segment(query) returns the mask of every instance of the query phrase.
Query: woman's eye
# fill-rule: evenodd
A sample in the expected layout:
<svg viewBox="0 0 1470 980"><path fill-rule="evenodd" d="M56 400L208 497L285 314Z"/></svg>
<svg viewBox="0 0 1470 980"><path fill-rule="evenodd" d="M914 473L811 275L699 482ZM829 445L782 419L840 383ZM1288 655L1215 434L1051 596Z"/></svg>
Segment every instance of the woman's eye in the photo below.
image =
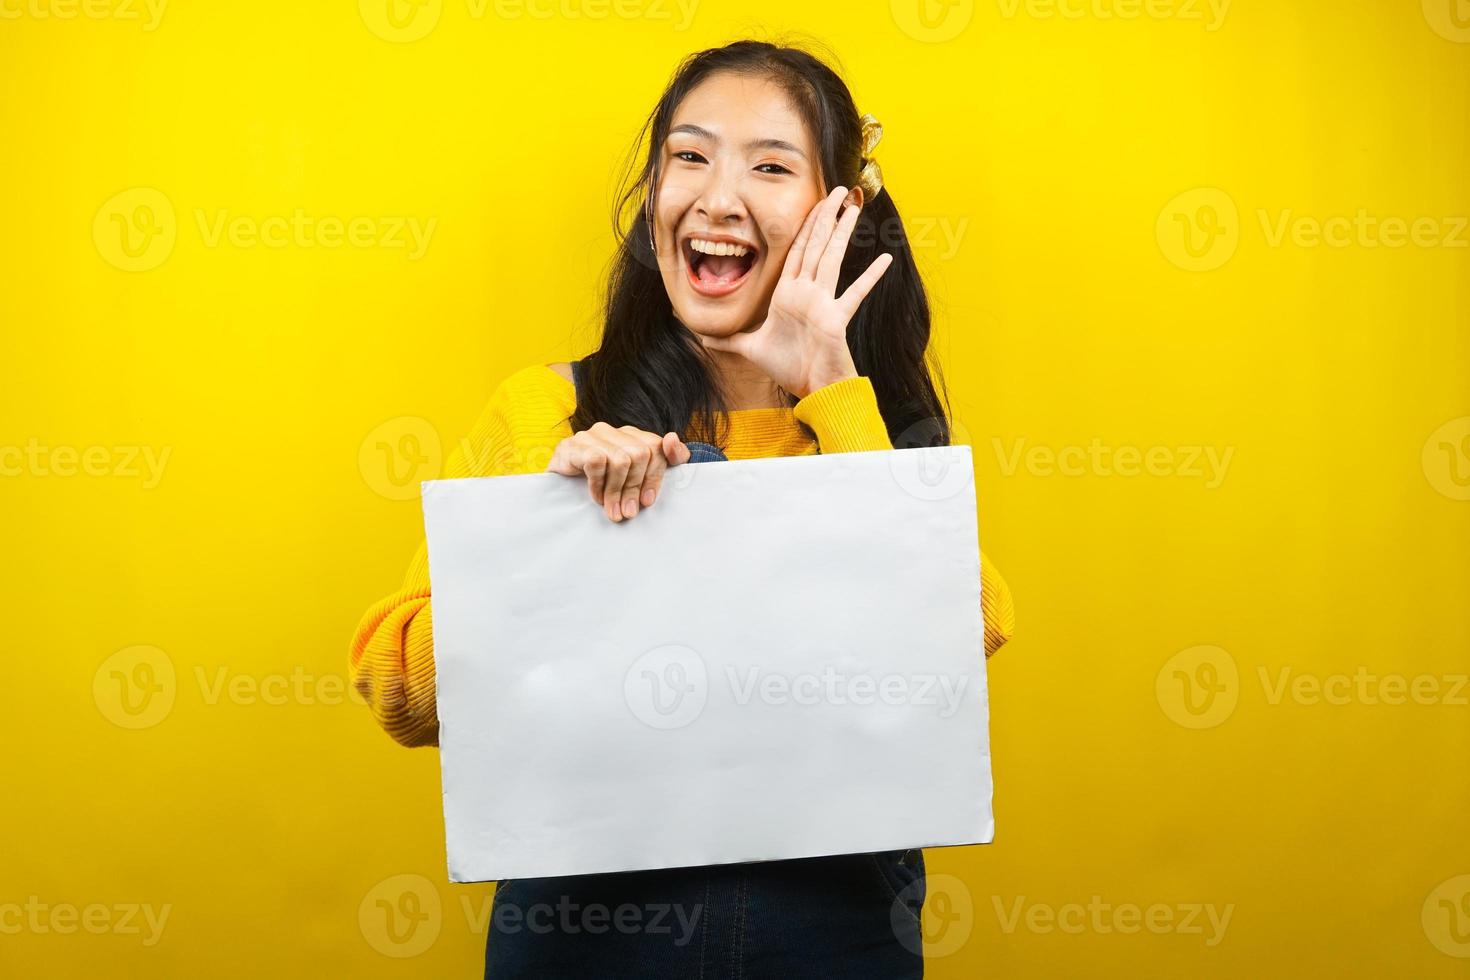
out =
<svg viewBox="0 0 1470 980"><path fill-rule="evenodd" d="M702 163L707 162L698 152L690 150L683 150L670 153L674 158L686 163ZM756 165L755 169L759 172L774 174L788 174L792 172L781 164L772 163Z"/></svg>

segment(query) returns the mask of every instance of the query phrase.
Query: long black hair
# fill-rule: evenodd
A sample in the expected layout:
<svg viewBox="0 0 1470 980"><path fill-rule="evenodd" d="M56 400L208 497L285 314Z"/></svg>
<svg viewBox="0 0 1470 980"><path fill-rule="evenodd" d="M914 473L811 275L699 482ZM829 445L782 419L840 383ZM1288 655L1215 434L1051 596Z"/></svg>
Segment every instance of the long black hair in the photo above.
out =
<svg viewBox="0 0 1470 980"><path fill-rule="evenodd" d="M660 434L672 431L724 447L728 431L727 407L712 377L712 364L698 337L676 320L650 239L649 205L657 187L659 162L676 108L695 87L714 73L727 72L757 76L777 83L786 91L816 144L823 190L856 185L861 167L861 121L848 86L824 60L800 48L754 40L742 40L686 56L640 131L625 171L612 216L618 245L606 285L603 336L598 350L584 358L578 405L570 420L573 431L581 431L600 421ZM839 274L838 296L885 250L893 254L893 262L861 304L846 332L857 373L870 377L892 443L897 447L949 444L950 422L929 372L943 384L939 363L926 363L931 327L929 302L890 188L885 185L874 199L864 201ZM694 417L714 421L714 428L688 432ZM646 155L635 177L632 163L646 137Z"/></svg>

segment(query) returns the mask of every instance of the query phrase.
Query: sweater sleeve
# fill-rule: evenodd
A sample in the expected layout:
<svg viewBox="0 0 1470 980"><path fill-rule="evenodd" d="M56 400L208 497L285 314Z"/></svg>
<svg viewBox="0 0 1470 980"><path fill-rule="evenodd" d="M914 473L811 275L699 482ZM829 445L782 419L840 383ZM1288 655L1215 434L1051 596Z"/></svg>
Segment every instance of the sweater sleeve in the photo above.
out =
<svg viewBox="0 0 1470 980"><path fill-rule="evenodd" d="M378 724L402 746L437 745L438 729L432 626L432 607L426 542L421 540L400 588L373 604L363 615L350 641L349 660L353 684L368 704ZM548 464L551 451L528 451L523 439L518 445L514 422L526 413L527 405L514 405L510 390L527 375L517 375L499 385L468 435L448 453L441 476L445 479L533 471Z"/></svg>
<svg viewBox="0 0 1470 980"><path fill-rule="evenodd" d="M870 378L860 375L830 384L810 392L794 406L793 415L815 433L822 454L893 449L886 426L879 410ZM1016 629L1011 591L1003 578L982 550L981 555L981 605L983 617L985 655L989 657L1010 639Z"/></svg>
<svg viewBox="0 0 1470 980"><path fill-rule="evenodd" d="M810 392L793 407L794 416L815 433L820 451L825 454L893 449L886 426L879 409L870 377L860 375L826 385Z"/></svg>

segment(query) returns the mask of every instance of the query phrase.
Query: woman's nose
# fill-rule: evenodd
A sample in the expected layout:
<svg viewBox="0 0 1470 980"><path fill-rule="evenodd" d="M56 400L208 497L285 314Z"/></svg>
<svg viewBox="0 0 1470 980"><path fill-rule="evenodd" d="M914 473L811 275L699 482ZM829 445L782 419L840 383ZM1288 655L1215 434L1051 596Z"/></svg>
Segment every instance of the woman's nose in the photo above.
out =
<svg viewBox="0 0 1470 980"><path fill-rule="evenodd" d="M739 189L738 176L731 167L715 166L710 169L708 178L696 202L696 207L710 222L720 222L730 218L744 218L746 211Z"/></svg>

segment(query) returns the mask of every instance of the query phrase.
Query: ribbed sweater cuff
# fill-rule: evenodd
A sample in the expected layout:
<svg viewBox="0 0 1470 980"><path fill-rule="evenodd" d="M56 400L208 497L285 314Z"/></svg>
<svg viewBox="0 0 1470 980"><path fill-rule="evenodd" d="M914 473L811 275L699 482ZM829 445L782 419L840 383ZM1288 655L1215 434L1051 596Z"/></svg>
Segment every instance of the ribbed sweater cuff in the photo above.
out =
<svg viewBox="0 0 1470 980"><path fill-rule="evenodd" d="M815 432L820 451L824 454L847 452L885 450L893 448L877 404L875 392L870 378L860 375L829 384L813 391L797 402L793 409L795 417Z"/></svg>

